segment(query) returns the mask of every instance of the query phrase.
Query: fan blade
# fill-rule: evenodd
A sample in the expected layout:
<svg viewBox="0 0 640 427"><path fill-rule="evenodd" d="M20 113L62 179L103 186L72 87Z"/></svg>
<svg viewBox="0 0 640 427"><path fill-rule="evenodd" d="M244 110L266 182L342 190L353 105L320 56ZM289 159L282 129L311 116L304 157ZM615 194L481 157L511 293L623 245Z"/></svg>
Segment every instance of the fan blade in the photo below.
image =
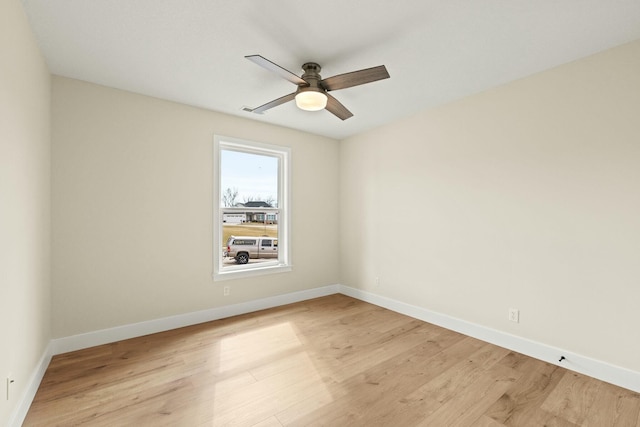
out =
<svg viewBox="0 0 640 427"><path fill-rule="evenodd" d="M327 104L325 108L327 110L339 118L344 121L354 115L343 105L335 98L331 95L327 93Z"/></svg>
<svg viewBox="0 0 640 427"><path fill-rule="evenodd" d="M390 77L384 65L379 66L329 77L330 78L324 79L319 83L328 91L339 90L380 80L385 79Z"/></svg>
<svg viewBox="0 0 640 427"><path fill-rule="evenodd" d="M250 56L245 56L245 58L266 69L277 74L287 80L297 85L306 85L308 83L295 74L278 65L259 55L248 55Z"/></svg>
<svg viewBox="0 0 640 427"><path fill-rule="evenodd" d="M289 94L269 102L258 107L254 109L245 109L245 111L249 111L254 113L261 114L265 111L272 108L295 99L295 92L290 94Z"/></svg>

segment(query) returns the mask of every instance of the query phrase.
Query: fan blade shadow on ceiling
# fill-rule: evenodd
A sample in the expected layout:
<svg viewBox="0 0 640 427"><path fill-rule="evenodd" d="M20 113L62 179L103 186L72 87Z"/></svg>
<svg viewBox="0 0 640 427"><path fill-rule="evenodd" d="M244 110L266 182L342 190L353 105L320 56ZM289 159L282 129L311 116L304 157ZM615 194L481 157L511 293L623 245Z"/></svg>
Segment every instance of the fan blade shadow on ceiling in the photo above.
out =
<svg viewBox="0 0 640 427"><path fill-rule="evenodd" d="M254 2L244 15L251 24L251 30L256 38L262 40L263 48L270 48L269 52L283 58L279 52L284 46L289 54L288 61L294 60L293 64L300 64L312 61L322 64L339 64L356 57L360 59L381 51L381 47L396 44L411 33L415 25L424 25L425 15L409 15L401 8L396 8L392 11L386 10L389 8L385 3L369 6L387 12L377 15L385 18L375 19L369 14L370 19L364 21L362 25L375 30L368 33L366 38L336 39L343 29L352 28L352 18L346 18L339 23L332 23L339 26L337 31L328 31L325 21L317 19L317 15L307 13L309 7L305 2L288 1L286 7L289 14L295 13L296 17L295 21L273 13L273 4L269 2ZM388 19L389 14L395 15L397 19ZM301 29L304 29L304 37L300 37ZM309 58L309 52L314 52L314 56Z"/></svg>

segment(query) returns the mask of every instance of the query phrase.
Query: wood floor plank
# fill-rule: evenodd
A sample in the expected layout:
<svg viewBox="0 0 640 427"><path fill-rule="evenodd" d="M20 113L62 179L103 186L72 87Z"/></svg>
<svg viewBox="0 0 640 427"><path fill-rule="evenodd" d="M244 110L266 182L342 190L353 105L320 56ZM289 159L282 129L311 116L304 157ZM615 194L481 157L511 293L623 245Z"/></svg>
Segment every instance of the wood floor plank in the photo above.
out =
<svg viewBox="0 0 640 427"><path fill-rule="evenodd" d="M420 424L431 417L433 425L447 425L436 423L446 416L440 412L444 408L451 408L450 402L462 397L468 388L475 384L485 393L487 386L494 382L494 378L486 375L488 368L492 367L509 353L509 351L477 340L473 340L476 350L472 352L453 359L456 363L450 365L436 377L402 399L406 406L404 411L395 416L408 425ZM488 383L477 383L480 378L485 378ZM511 373L507 379L512 382ZM461 411L455 415L461 417Z"/></svg>
<svg viewBox="0 0 640 427"><path fill-rule="evenodd" d="M538 361L516 353L510 353L509 357L502 360L509 366L523 374L507 392L498 399L486 412L487 416L504 425L516 427L524 425L535 417L533 413L542 405L549 394L557 385L567 371L557 366Z"/></svg>
<svg viewBox="0 0 640 427"><path fill-rule="evenodd" d="M594 402L602 383L598 381L592 381L589 377L576 373L572 372L565 375L543 403L541 407L544 410L577 425L584 425L590 408Z"/></svg>
<svg viewBox="0 0 640 427"><path fill-rule="evenodd" d="M310 425L332 419L348 412L355 412L370 420L383 420L389 409L397 404L398 396L404 395L407 389L412 390L419 387L431 378L436 377L447 363L455 363L455 357L447 357L446 351L464 339L462 335L440 329L442 334L432 331L433 335L424 337L425 341L418 346L410 349L374 367L353 375L345 381L332 384L329 389L333 397L332 405L327 405L316 397L310 402L304 401L278 414L278 418L284 425ZM468 349L467 345L459 345L460 348Z"/></svg>
<svg viewBox="0 0 640 427"><path fill-rule="evenodd" d="M447 426L474 426L484 413L500 396L506 392L517 379L517 372L504 367L498 367L487 371L487 375L482 375L461 389L457 388L456 394L443 402L438 409L419 424L419 426L434 426L438 425Z"/></svg>
<svg viewBox="0 0 640 427"><path fill-rule="evenodd" d="M640 395L501 348L340 294L316 299L55 356L47 369L23 426L234 426L267 427L302 426L446 426L517 427L539 426L574 427L609 426L640 427Z"/></svg>
<svg viewBox="0 0 640 427"><path fill-rule="evenodd" d="M252 426L255 427L283 427L282 425L275 416L272 416L265 420L254 425Z"/></svg>
<svg viewBox="0 0 640 427"><path fill-rule="evenodd" d="M483 416L476 420L474 427L505 427L505 425L496 421L496 420L490 417L486 416Z"/></svg>
<svg viewBox="0 0 640 427"><path fill-rule="evenodd" d="M594 403L589 407L585 420L584 425L588 427L596 427L604 425L608 425L612 427L623 427L636 417L640 423L640 395L610 384L602 383Z"/></svg>

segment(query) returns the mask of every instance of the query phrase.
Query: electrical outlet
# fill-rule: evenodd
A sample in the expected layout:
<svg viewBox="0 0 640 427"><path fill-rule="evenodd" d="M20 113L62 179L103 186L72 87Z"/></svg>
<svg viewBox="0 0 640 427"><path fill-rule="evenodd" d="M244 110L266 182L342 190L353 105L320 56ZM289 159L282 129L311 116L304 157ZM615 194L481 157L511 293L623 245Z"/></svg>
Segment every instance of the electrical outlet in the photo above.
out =
<svg viewBox="0 0 640 427"><path fill-rule="evenodd" d="M224 296L228 296L230 293L230 288L229 286L225 286L223 289L223 294Z"/></svg>
<svg viewBox="0 0 640 427"><path fill-rule="evenodd" d="M517 323L519 323L519 310L515 308L510 308L509 311L508 317L510 321Z"/></svg>
<svg viewBox="0 0 640 427"><path fill-rule="evenodd" d="M377 277L375 279L375 286L376 288L380 286L380 279L381 278Z"/></svg>

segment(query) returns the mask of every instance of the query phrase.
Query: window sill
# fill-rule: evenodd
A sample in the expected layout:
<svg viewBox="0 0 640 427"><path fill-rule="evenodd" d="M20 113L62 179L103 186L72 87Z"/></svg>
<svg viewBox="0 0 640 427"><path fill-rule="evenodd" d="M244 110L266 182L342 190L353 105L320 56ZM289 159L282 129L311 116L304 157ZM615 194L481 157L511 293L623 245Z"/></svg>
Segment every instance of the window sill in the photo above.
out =
<svg viewBox="0 0 640 427"><path fill-rule="evenodd" d="M227 268L225 271L212 274L214 282L248 277L261 276L265 275L292 271L292 265L277 264L248 268L241 268L235 269Z"/></svg>

